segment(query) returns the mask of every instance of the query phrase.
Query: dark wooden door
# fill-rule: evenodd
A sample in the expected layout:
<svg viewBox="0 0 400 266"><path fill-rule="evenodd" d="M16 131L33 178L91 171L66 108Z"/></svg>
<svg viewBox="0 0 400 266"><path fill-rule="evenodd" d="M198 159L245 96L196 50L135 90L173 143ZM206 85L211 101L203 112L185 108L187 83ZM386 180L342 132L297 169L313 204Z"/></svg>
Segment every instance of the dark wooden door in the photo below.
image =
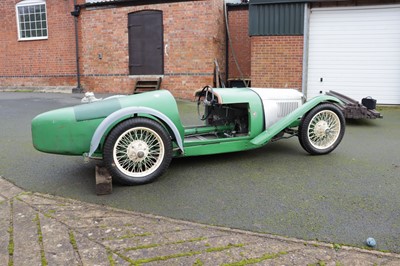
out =
<svg viewBox="0 0 400 266"><path fill-rule="evenodd" d="M163 54L163 25L162 23L163 19L161 11L148 10L128 14L129 55L129 71L130 75L161 75L164 73Z"/></svg>

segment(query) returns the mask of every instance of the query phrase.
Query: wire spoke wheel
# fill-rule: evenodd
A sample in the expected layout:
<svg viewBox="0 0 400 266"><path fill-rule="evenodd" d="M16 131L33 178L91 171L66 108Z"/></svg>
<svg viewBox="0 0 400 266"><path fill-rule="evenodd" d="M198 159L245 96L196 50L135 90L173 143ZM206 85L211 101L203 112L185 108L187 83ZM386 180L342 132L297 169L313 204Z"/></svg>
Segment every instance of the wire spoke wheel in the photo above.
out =
<svg viewBox="0 0 400 266"><path fill-rule="evenodd" d="M124 121L112 130L106 140L104 147L104 160L106 165L114 179L122 184L131 185L149 183L165 172L169 165L172 158L172 144L169 135L163 127L158 123L150 119L144 118L135 118Z"/></svg>
<svg viewBox="0 0 400 266"><path fill-rule="evenodd" d="M336 141L339 136L341 125L339 118L335 113L329 110L325 110L316 114L311 121L308 127L308 133L311 144L316 148L321 149L325 149L332 145Z"/></svg>
<svg viewBox="0 0 400 266"><path fill-rule="evenodd" d="M152 173L158 168L161 163L165 153L165 148L160 136L155 132L149 128L137 127L127 131L118 138L115 144L113 151L114 162L115 162L120 171L127 175L137 177L142 177Z"/></svg>
<svg viewBox="0 0 400 266"><path fill-rule="evenodd" d="M329 153L335 149L341 141L343 137L345 129L345 119L340 109L336 106L330 103L326 103L317 106L304 116L299 127L299 141L304 149L311 154L325 154Z"/></svg>

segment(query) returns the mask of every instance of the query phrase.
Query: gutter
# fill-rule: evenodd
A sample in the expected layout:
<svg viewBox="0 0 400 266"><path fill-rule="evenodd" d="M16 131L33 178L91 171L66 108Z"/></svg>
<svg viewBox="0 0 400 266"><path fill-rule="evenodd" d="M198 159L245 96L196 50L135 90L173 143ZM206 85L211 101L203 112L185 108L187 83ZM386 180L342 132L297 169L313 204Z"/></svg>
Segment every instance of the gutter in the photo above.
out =
<svg viewBox="0 0 400 266"><path fill-rule="evenodd" d="M191 1L192 2L193 0L102 0L103 1L94 2L90 3L88 2L79 6L82 8L93 7L109 6L113 7L120 6L144 5L157 4L161 4L177 2L187 2ZM193 1L208 1L206 0L195 0Z"/></svg>

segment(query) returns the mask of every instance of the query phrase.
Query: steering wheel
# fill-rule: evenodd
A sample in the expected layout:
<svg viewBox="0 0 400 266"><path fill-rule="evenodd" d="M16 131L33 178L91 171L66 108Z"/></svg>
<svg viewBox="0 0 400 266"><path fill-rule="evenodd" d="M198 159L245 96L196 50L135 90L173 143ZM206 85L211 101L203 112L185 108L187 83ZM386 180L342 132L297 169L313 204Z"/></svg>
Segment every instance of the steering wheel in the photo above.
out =
<svg viewBox="0 0 400 266"><path fill-rule="evenodd" d="M197 108L199 119L203 121L207 119L210 115L212 113L213 107L215 103L213 88L211 86L207 85L201 90L201 91L198 96L197 103ZM201 114L200 109L200 105L203 104L204 108L203 114Z"/></svg>

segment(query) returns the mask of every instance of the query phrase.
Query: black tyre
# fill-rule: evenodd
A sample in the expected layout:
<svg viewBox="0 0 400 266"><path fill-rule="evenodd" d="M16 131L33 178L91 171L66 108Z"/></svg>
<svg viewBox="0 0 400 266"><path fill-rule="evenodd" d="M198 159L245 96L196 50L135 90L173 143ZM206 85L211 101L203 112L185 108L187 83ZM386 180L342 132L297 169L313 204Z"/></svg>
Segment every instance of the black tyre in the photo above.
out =
<svg viewBox="0 0 400 266"><path fill-rule="evenodd" d="M327 154L333 151L339 144L344 136L345 128L345 119L343 113L336 105L329 103L325 103L317 106L307 113L302 119L298 132L299 141L302 147L309 153L313 155L318 155Z"/></svg>
<svg viewBox="0 0 400 266"><path fill-rule="evenodd" d="M160 124L153 120L145 118L132 118L121 123L114 128L109 134L105 142L103 153L104 163L115 181L124 185L138 185L148 183L153 181L160 176L167 170L172 158L172 143L169 134Z"/></svg>

